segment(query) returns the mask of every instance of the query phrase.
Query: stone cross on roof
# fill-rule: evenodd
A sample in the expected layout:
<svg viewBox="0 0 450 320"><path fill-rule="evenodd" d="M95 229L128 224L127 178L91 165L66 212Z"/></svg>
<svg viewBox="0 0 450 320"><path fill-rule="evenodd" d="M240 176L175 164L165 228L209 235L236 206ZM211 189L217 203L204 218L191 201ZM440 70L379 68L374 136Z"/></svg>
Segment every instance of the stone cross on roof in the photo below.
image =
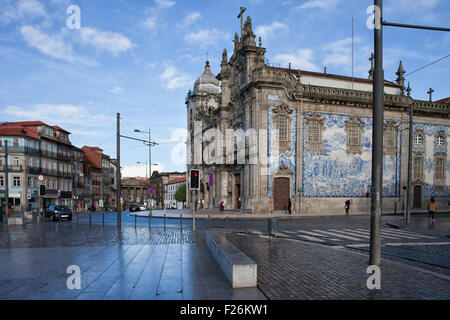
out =
<svg viewBox="0 0 450 320"><path fill-rule="evenodd" d="M240 17L241 31L241 38L243 35L243 15L246 10L246 8L244 7L240 7L240 12L238 16L237 15L238 20Z"/></svg>
<svg viewBox="0 0 450 320"><path fill-rule="evenodd" d="M373 79L374 67L374 53L372 52L369 59L371 62L371 67L369 71L369 79Z"/></svg>
<svg viewBox="0 0 450 320"><path fill-rule="evenodd" d="M429 93L429 102L432 102L432 94L434 91L431 87L427 92L428 95Z"/></svg>

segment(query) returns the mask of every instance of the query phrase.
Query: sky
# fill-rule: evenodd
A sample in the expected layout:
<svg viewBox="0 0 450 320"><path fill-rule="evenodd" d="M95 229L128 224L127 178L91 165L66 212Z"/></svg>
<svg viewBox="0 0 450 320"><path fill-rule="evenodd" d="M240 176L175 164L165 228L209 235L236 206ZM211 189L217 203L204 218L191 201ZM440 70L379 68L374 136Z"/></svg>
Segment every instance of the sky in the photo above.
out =
<svg viewBox="0 0 450 320"><path fill-rule="evenodd" d="M239 7L246 7L245 17L251 15L255 36L261 36L268 63L319 72L326 66L328 73L352 76L352 17L354 32L354 77L367 78L370 67L369 57L373 49L373 31L366 26L370 15L366 10L374 1L349 0L98 0L0 0L0 122L40 120L50 125L57 125L71 132L70 139L75 146L99 146L111 157L116 158L116 114L121 113L121 134L147 140L148 134L133 132L151 130L152 140L158 143L152 150L152 170L165 171L185 171L182 139L186 124L186 94L203 71L207 58L215 75L219 72L223 48L227 49L229 58L232 54L234 33L240 32ZM412 74L407 74L450 53L450 32L444 32L384 27L384 70L386 80L395 81L398 64L401 59L415 99L428 100L428 88L434 88L433 101L450 96L450 57ZM384 0L383 20L400 23L450 27L450 0ZM121 138L121 163L123 176L147 176L148 148L142 142ZM75 11L68 9L73 4L80 9L79 28L73 28Z"/></svg>

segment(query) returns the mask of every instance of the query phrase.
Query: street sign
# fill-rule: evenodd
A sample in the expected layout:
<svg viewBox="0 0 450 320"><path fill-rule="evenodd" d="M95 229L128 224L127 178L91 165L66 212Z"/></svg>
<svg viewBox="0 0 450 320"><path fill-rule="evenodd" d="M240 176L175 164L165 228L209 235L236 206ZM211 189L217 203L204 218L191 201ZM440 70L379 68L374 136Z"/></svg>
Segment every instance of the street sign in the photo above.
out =
<svg viewBox="0 0 450 320"><path fill-rule="evenodd" d="M148 191L150 195L154 193L154 191L151 187Z"/></svg>
<svg viewBox="0 0 450 320"><path fill-rule="evenodd" d="M44 176L41 174L37 176L37 180L40 182L43 182L44 180Z"/></svg>

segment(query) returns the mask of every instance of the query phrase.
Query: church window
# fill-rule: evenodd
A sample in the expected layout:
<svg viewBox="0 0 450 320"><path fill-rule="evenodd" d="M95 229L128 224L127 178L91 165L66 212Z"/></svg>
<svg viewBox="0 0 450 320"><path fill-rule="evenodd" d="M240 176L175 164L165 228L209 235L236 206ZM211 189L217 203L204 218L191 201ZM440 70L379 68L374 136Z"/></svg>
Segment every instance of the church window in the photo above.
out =
<svg viewBox="0 0 450 320"><path fill-rule="evenodd" d="M423 156L421 155L416 155L414 156L413 167L413 179L421 181L423 176Z"/></svg>
<svg viewBox="0 0 450 320"><path fill-rule="evenodd" d="M356 154L362 154L362 136L363 122L357 117L352 116L349 120L346 121L347 137L347 153Z"/></svg>
<svg viewBox="0 0 450 320"><path fill-rule="evenodd" d="M445 169L446 155L442 153L438 153L440 154L436 154L435 159L435 181L437 181L441 182L445 181Z"/></svg>
<svg viewBox="0 0 450 320"><path fill-rule="evenodd" d="M397 153L397 135L398 129L395 123L396 122L391 121L384 125L384 140L383 147L385 156L386 155L396 155Z"/></svg>
<svg viewBox="0 0 450 320"><path fill-rule="evenodd" d="M444 147L445 145L445 135L443 131L441 131L437 134L436 139L436 146L440 148Z"/></svg>
<svg viewBox="0 0 450 320"><path fill-rule="evenodd" d="M291 115L293 111L288 105L282 104L274 109L273 123L275 124L275 128L278 130L278 134L279 152L281 153L288 152L291 148L291 136L290 132L291 128L291 121L292 123Z"/></svg>
<svg viewBox="0 0 450 320"><path fill-rule="evenodd" d="M311 116L305 117L306 133L306 151L313 152L322 152L322 133L323 129L324 121L318 114L314 114Z"/></svg>
<svg viewBox="0 0 450 320"><path fill-rule="evenodd" d="M287 117L283 116L280 116L278 119L278 124L277 128L279 131L279 140L282 141L287 141L288 139L288 131L287 133L288 126L288 122Z"/></svg>
<svg viewBox="0 0 450 320"><path fill-rule="evenodd" d="M416 133L415 138L414 136L414 141L415 145L419 145L422 146L423 144L424 139L422 134L420 133Z"/></svg>

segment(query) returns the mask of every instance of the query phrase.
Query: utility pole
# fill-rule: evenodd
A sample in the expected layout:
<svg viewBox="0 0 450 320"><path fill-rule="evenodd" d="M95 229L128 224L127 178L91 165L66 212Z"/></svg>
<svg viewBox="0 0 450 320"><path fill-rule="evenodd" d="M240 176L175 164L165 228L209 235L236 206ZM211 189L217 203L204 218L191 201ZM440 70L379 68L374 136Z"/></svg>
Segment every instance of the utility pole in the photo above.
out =
<svg viewBox="0 0 450 320"><path fill-rule="evenodd" d="M375 14L374 42L375 60L375 65L373 85L373 106L372 153L371 206L370 231L370 257L369 261L370 265L380 265L380 231L382 207L382 182L383 154L384 100L384 76L383 65L382 34L383 28L382 23L382 0L374 0L374 5L379 8L379 16Z"/></svg>
<svg viewBox="0 0 450 320"><path fill-rule="evenodd" d="M149 185L149 190L147 191L148 197L149 195L149 200L150 214L152 214L152 204L153 206L152 199L152 194L149 193L149 191L151 188L151 142L151 130L150 127L148 132L149 134L149 181L148 179Z"/></svg>
<svg viewBox="0 0 450 320"><path fill-rule="evenodd" d="M8 174L8 140L5 140L5 205L6 209L5 211L6 221L8 220L9 212L9 193Z"/></svg>
<svg viewBox="0 0 450 320"><path fill-rule="evenodd" d="M121 184L120 175L121 177L120 170L120 113L117 113L117 168L116 172L117 174L116 178L117 182L116 196L117 210L117 225L120 229L121 227Z"/></svg>
<svg viewBox="0 0 450 320"><path fill-rule="evenodd" d="M412 162L412 155L413 133L413 100L410 104L409 131L408 164L408 181L406 199L405 212L405 216L406 224L409 224L410 218L411 189ZM388 22L382 20L382 0L377 1L375 0L375 6L378 6L381 17L380 18L380 31L382 31L382 26L389 26L396 27L417 29L439 31L450 32L450 28L437 27L429 26L413 25L397 23ZM428 92L429 96L429 102L432 103L432 94L434 91L431 87ZM375 27L375 49L377 45L377 30ZM409 98L411 89L408 82L407 94ZM378 44L381 44L382 39L380 39Z"/></svg>
<svg viewBox="0 0 450 320"><path fill-rule="evenodd" d="M405 214L405 221L408 225L410 221L410 217L411 187L412 165L412 155L413 133L413 104L411 101L410 105L409 114L409 130L408 157L408 164L407 187L406 195Z"/></svg>

